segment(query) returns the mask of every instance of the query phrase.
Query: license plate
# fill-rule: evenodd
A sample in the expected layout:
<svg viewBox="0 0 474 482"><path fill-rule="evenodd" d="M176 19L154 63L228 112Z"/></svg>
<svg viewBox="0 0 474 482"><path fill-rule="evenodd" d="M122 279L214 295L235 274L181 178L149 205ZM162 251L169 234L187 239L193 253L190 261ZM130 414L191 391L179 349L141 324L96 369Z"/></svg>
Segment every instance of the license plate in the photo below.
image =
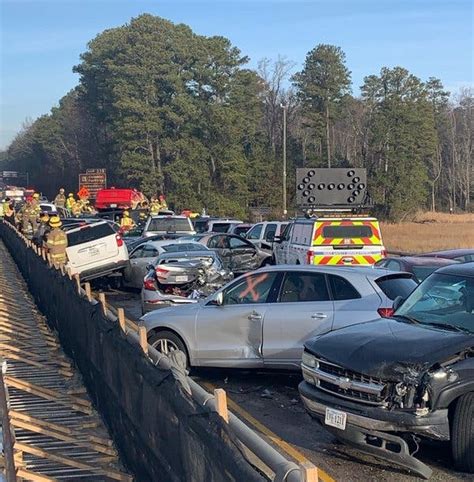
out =
<svg viewBox="0 0 474 482"><path fill-rule="evenodd" d="M176 276L176 282L187 282L188 280L188 276Z"/></svg>
<svg viewBox="0 0 474 482"><path fill-rule="evenodd" d="M339 429L345 431L346 425L347 414L344 412L330 408L326 408L325 417L325 424Z"/></svg>

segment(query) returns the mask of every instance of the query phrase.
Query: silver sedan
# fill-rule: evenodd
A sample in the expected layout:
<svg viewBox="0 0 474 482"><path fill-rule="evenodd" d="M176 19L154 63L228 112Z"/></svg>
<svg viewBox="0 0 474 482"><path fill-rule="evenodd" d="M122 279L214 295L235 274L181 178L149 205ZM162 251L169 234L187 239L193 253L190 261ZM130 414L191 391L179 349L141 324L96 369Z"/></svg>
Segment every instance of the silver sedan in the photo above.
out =
<svg viewBox="0 0 474 482"><path fill-rule="evenodd" d="M252 368L266 367L299 369L304 341L311 337L352 324L373 320L382 316L390 316L393 300L398 296L406 297L417 285L412 274L399 272L391 273L381 269L349 267L288 266L281 265L262 268L234 280L203 301L195 304L163 309L146 314L140 320L147 330L150 344L164 353L178 349L186 353L189 366Z"/></svg>

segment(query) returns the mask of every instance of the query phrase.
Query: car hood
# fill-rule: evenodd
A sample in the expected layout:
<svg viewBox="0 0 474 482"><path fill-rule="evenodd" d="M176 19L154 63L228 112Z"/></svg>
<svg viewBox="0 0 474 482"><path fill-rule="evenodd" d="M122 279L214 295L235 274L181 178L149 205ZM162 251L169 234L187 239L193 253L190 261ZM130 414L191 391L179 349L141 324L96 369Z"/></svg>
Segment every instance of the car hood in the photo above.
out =
<svg viewBox="0 0 474 482"><path fill-rule="evenodd" d="M312 353L353 371L386 380L406 380L407 376L419 380L425 371L436 363L447 360L450 356L474 346L474 335L448 331L423 325L410 324L391 319L380 319L374 321L350 326L342 329L333 331L310 340L305 343L306 348Z"/></svg>
<svg viewBox="0 0 474 482"><path fill-rule="evenodd" d="M140 318L140 323L149 328L151 328L159 324L164 320L176 320L185 318L189 319L189 317L194 318L202 306L202 301L199 302L169 307L151 311Z"/></svg>

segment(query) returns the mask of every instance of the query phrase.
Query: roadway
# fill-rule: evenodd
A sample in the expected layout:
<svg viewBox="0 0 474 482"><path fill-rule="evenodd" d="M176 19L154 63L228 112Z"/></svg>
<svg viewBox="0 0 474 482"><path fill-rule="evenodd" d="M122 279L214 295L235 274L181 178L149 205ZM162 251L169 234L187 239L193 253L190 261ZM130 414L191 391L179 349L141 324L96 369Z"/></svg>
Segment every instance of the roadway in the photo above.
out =
<svg viewBox="0 0 474 482"><path fill-rule="evenodd" d="M323 482L338 481L400 481L415 482L423 479L410 474L406 471L362 453L337 441L332 435L327 432L306 413L300 400L297 387L301 379L300 373L220 369L194 369L191 374L193 378L207 389L222 388L227 392L230 410L263 436L283 453L298 462L310 461L320 469L319 477ZM455 472L452 468L449 443L438 443L422 440L419 451L419 458L433 469L432 481L453 481L472 480L472 476ZM107 301L117 307L123 307L128 318L137 321L141 314L139 293L129 291L108 289L106 293Z"/></svg>

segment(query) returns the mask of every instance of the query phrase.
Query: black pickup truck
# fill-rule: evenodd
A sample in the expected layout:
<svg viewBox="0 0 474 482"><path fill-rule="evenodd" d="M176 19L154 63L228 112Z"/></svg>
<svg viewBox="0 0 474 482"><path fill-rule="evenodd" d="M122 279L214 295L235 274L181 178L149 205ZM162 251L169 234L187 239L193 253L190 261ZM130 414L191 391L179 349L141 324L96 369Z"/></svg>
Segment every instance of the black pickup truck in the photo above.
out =
<svg viewBox="0 0 474 482"><path fill-rule="evenodd" d="M298 388L307 411L339 439L375 456L402 466L427 478L431 476L431 469L414 457L419 447L420 438L450 441L454 464L458 470L474 474L474 262L440 268L418 286L406 300L395 300L396 309L392 318L354 325L322 335L306 342L302 362L304 380Z"/></svg>

